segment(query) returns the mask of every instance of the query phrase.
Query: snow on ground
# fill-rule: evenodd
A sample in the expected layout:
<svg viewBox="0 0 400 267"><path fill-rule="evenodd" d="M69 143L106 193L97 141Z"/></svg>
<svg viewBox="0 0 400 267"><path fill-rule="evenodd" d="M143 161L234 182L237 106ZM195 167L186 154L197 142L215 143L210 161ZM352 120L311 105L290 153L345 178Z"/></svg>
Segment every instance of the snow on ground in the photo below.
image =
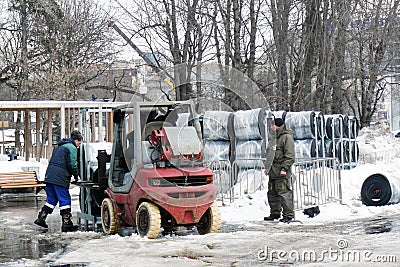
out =
<svg viewBox="0 0 400 267"><path fill-rule="evenodd" d="M62 253L58 251L47 256L38 263L51 263L56 265L71 264L82 264L92 266L169 266L181 264L185 266L227 266L231 264L242 266L264 264L257 254L262 248L261 244L272 244L276 247L290 249L333 247L339 238L344 238L354 250L372 249L374 253L387 254L397 250L400 244L400 232L396 231L380 235L363 235L361 243L357 236L346 234L347 229L342 229L346 222L350 225L355 224L354 228L359 227L354 223L374 218L388 218L400 215L400 204L389 205L380 207L368 207L362 204L360 198L360 192L363 181L370 175L374 173L384 173L400 176L398 169L400 165L400 157L387 164L367 164L358 166L354 169L342 171L342 180L343 202L320 206L321 213L313 218L309 218L300 211L296 211L296 219L303 223L301 227L282 224L269 225L265 226L262 218L270 213L267 204L267 191L263 190L250 195L245 195L231 203L219 203L222 221L223 225L236 225L236 229L224 228L224 232L201 236L195 233L182 233L172 236L163 236L158 239L152 240L141 238L135 234L124 236L117 235L109 236L79 232L63 234L74 241ZM360 151L371 151L378 148L397 148L399 141L384 135L369 132L362 133L359 141ZM24 166L38 167L42 177L46 167L46 162L26 162L22 160L8 162L0 161L0 167L3 171L20 170ZM37 261L27 259L12 264L16 266L34 266L38 265ZM79 194L79 187L71 188L71 194L75 196ZM73 210L78 211L78 204L76 199L73 204ZM344 262L341 266L348 266L349 262ZM369 266L364 261L360 266ZM338 265L337 261L330 261ZM329 227L329 231L324 230Z"/></svg>

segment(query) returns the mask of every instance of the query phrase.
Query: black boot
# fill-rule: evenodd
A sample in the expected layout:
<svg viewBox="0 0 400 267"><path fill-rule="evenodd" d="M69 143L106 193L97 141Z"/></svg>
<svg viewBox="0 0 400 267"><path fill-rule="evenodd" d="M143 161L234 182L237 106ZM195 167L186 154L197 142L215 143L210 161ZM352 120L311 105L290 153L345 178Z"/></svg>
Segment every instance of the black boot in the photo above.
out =
<svg viewBox="0 0 400 267"><path fill-rule="evenodd" d="M283 216L283 217L280 221L280 222L287 223L289 224L293 219L293 218L285 216Z"/></svg>
<svg viewBox="0 0 400 267"><path fill-rule="evenodd" d="M38 217L34 222L35 224L45 228L48 228L48 226L45 221L47 217L48 213L44 210L43 209L39 212Z"/></svg>
<svg viewBox="0 0 400 267"><path fill-rule="evenodd" d="M71 213L66 213L68 214L62 214L62 232L73 232L78 230L78 226L77 225L73 225L73 221L72 223L71 218L72 217Z"/></svg>
<svg viewBox="0 0 400 267"><path fill-rule="evenodd" d="M272 221L276 219L279 219L280 217L280 215L278 214L272 214L267 217L264 217L264 220L267 221Z"/></svg>

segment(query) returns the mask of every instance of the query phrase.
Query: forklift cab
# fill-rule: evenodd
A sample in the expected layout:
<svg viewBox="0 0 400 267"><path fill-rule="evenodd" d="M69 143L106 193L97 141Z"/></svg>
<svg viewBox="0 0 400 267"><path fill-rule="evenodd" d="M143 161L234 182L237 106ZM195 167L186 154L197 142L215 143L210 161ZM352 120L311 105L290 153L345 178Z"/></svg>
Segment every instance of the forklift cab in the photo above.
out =
<svg viewBox="0 0 400 267"><path fill-rule="evenodd" d="M153 168L153 165L157 159L158 153L150 143L149 138L154 130L159 130L164 127L187 127L194 128L200 141L201 139L201 131L198 119L195 115L193 102L189 101L181 101L177 102L164 102L156 103L138 102L115 109L113 114L114 118L114 141L109 173L109 180L108 185L113 192L128 193L131 187L138 170L144 168Z"/></svg>

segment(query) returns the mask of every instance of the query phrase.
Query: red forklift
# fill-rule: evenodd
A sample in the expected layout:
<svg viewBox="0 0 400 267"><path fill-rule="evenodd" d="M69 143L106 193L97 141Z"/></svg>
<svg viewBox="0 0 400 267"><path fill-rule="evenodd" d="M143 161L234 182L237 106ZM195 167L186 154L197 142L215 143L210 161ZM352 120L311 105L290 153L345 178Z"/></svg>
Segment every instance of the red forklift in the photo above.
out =
<svg viewBox="0 0 400 267"><path fill-rule="evenodd" d="M137 102L113 109L114 135L111 155L104 150L98 150L97 162L86 161L87 144L81 147L81 161L80 204L81 210L78 214L78 223L83 219L96 224L100 218L103 231L107 234L118 233L121 227L133 226L141 237L157 238L162 230L167 234L181 226L189 228L196 227L200 235L219 231L221 224L220 214L217 206L214 202L218 188L213 182L213 174L211 169L204 163L202 155L201 127L192 101L177 101L175 102Z"/></svg>

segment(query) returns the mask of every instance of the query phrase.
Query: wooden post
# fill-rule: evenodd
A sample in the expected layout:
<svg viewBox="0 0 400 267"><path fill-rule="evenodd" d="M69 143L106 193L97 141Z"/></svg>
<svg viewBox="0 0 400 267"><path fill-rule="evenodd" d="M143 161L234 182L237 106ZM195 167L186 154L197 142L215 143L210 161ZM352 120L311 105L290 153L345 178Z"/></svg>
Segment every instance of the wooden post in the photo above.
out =
<svg viewBox="0 0 400 267"><path fill-rule="evenodd" d="M72 123L73 125L72 124L72 129L75 129L76 123L76 109L74 107L72 111L72 115L73 114ZM78 115L79 113L79 107L77 110L78 110Z"/></svg>
<svg viewBox="0 0 400 267"><path fill-rule="evenodd" d="M96 141L96 113L94 112L90 112L92 113L88 113L90 114L92 119L91 122L91 141L94 142Z"/></svg>
<svg viewBox="0 0 400 267"><path fill-rule="evenodd" d="M68 116L67 119L67 132L68 136L71 136L71 108L68 108L67 115Z"/></svg>
<svg viewBox="0 0 400 267"><path fill-rule="evenodd" d="M2 130L2 154L5 154L5 144L4 129L4 123L2 120L1 124Z"/></svg>
<svg viewBox="0 0 400 267"><path fill-rule="evenodd" d="M36 109L36 160L39 161L40 161L41 151L40 131L40 110L38 109Z"/></svg>
<svg viewBox="0 0 400 267"><path fill-rule="evenodd" d="M103 142L104 140L102 133L103 123L103 113L101 108L100 107L98 114L98 136L99 142Z"/></svg>
<svg viewBox="0 0 400 267"><path fill-rule="evenodd" d="M47 157L45 157L49 160L52 154L53 147L52 142L53 144L52 135L52 109L48 109L48 142Z"/></svg>
<svg viewBox="0 0 400 267"><path fill-rule="evenodd" d="M29 119L29 110L25 110L24 123L24 138L25 156L25 160L28 161L29 161L30 155L30 136Z"/></svg>
<svg viewBox="0 0 400 267"><path fill-rule="evenodd" d="M60 138L64 138L66 137L65 126L65 106L66 105L62 104L60 110L61 129L60 134L61 132L61 134Z"/></svg>
<svg viewBox="0 0 400 267"><path fill-rule="evenodd" d="M106 138L107 142L112 142L113 138L114 125L113 122L113 113L111 112L107 112L107 123L106 127L107 131L106 132L107 136Z"/></svg>

